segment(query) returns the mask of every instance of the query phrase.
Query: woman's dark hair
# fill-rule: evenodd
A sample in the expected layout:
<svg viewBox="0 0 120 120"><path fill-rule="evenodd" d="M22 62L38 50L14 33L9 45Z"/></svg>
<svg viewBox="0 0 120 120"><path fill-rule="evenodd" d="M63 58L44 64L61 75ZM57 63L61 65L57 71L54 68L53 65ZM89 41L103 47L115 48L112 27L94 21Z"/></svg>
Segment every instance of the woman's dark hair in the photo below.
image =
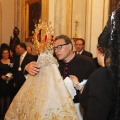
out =
<svg viewBox="0 0 120 120"><path fill-rule="evenodd" d="M2 54L6 49L9 53L9 59L10 57L10 49L8 48L2 48L0 52L0 55L2 59Z"/></svg>
<svg viewBox="0 0 120 120"><path fill-rule="evenodd" d="M0 47L0 50L6 48L10 49L9 48L9 45L6 43L2 43Z"/></svg>
<svg viewBox="0 0 120 120"><path fill-rule="evenodd" d="M64 39L65 43L71 43L72 44L71 40L68 36L64 35L60 35L56 37L55 36L55 41L59 39Z"/></svg>
<svg viewBox="0 0 120 120"><path fill-rule="evenodd" d="M105 64L107 68L110 72L111 76L111 78L113 81L113 98L112 96L113 100L112 105L110 113L110 120L119 120L120 118L120 8L118 8L118 9L112 12L112 16L109 19L106 26L105 27L103 31L100 35L98 39L98 45L100 49L104 52L105 56Z"/></svg>
<svg viewBox="0 0 120 120"><path fill-rule="evenodd" d="M10 50L8 49L10 49L8 44L6 43L2 43L0 47L0 59L2 56L1 55L3 50L6 49Z"/></svg>

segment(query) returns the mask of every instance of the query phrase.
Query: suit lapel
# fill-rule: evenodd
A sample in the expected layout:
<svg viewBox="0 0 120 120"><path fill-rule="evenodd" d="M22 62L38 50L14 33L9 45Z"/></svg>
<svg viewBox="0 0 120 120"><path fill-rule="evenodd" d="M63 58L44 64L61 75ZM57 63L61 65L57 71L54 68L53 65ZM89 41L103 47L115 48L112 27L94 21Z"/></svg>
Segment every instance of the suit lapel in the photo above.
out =
<svg viewBox="0 0 120 120"><path fill-rule="evenodd" d="M81 54L81 55L85 54L85 53L84 49Z"/></svg>

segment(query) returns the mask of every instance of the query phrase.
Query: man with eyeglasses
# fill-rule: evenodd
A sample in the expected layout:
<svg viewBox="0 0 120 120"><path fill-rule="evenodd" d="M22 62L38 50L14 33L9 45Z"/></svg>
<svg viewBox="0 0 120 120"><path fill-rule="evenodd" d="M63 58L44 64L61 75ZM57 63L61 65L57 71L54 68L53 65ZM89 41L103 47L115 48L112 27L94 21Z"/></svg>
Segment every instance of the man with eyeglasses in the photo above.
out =
<svg viewBox="0 0 120 120"><path fill-rule="evenodd" d="M73 50L73 46L71 40L68 36L64 35L60 35L55 38L54 45L54 51L59 63L59 69L61 74L63 78L65 78L70 75L74 75L78 77L79 81L80 82L84 80L84 79L88 79L89 75L95 70L95 66L92 60L90 62L90 58L89 60L85 57L75 53ZM74 101L75 103L79 102L78 97L75 97Z"/></svg>
<svg viewBox="0 0 120 120"><path fill-rule="evenodd" d="M95 66L93 62L94 61L91 61L87 59L86 58L86 57L80 55L75 53L73 50L73 46L71 40L68 36L64 35L60 35L56 37L54 41L54 51L56 56L58 60L59 65L59 69L62 77L65 78L70 75L72 75L76 76L79 80L79 82L83 81L84 79L88 79L88 78L93 71L95 70ZM32 62L26 66L26 71L27 69L28 73L32 75L36 75L39 71L40 70L36 63L37 62ZM79 92L77 89L77 94L74 99L73 102L79 104Z"/></svg>
<svg viewBox="0 0 120 120"><path fill-rule="evenodd" d="M93 58L93 57L92 53L88 52L89 51L84 50L85 46L85 40L81 38L76 38L75 43L76 53L82 55L89 56L87 57Z"/></svg>

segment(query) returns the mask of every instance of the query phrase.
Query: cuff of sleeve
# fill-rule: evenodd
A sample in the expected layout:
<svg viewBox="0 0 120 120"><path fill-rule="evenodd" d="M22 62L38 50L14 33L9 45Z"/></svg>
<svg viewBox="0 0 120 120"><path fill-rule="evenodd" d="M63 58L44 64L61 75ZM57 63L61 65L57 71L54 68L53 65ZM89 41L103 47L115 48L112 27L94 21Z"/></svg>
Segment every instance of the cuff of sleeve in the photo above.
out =
<svg viewBox="0 0 120 120"><path fill-rule="evenodd" d="M88 79L85 79L77 85L82 86L84 86L86 84L87 80Z"/></svg>

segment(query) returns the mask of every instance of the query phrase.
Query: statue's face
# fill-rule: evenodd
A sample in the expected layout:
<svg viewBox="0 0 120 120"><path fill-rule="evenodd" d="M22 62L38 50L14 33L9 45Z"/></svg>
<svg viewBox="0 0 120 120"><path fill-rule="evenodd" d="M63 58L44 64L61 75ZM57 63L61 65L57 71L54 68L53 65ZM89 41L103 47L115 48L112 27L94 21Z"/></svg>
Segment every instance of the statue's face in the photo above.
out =
<svg viewBox="0 0 120 120"><path fill-rule="evenodd" d="M13 36L18 36L19 34L19 29L18 28L14 28L13 34L15 35Z"/></svg>

